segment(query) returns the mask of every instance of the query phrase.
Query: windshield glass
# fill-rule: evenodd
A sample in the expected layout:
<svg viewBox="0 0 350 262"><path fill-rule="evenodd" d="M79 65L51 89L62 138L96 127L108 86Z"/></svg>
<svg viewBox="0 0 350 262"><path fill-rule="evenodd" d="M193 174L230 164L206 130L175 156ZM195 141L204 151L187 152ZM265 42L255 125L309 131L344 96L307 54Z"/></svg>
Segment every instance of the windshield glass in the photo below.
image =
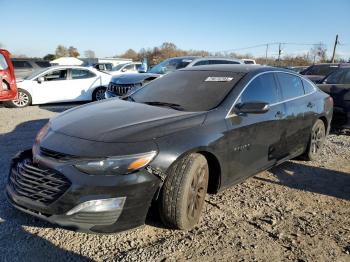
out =
<svg viewBox="0 0 350 262"><path fill-rule="evenodd" d="M193 59L185 58L171 58L173 59L168 59L156 65L149 70L149 73L160 74L167 74L167 73L175 71L175 70L183 68L187 66Z"/></svg>
<svg viewBox="0 0 350 262"><path fill-rule="evenodd" d="M239 80L243 77L245 73L212 71L184 71L177 71L160 78L154 80L130 96L136 102L157 105L163 104L164 106L169 105L175 105L182 110L189 111L206 111L214 108L218 106L232 89Z"/></svg>
<svg viewBox="0 0 350 262"><path fill-rule="evenodd" d="M115 66L114 66L111 71L118 71L125 65L127 64L119 64Z"/></svg>
<svg viewBox="0 0 350 262"><path fill-rule="evenodd" d="M26 80L30 80L35 78L44 72L47 71L48 68L42 68L44 69L39 69L35 71L31 74L29 75L24 78Z"/></svg>

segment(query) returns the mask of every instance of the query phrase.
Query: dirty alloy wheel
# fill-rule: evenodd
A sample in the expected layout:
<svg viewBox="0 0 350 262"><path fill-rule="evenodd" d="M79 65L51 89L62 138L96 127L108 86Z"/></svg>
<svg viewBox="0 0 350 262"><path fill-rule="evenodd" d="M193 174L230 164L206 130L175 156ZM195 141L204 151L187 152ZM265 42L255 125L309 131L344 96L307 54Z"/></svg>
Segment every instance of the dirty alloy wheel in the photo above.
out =
<svg viewBox="0 0 350 262"><path fill-rule="evenodd" d="M311 160L309 161L317 160L322 149L326 136L326 129L324 124L322 120L318 119L313 126L311 130L310 140L309 143L308 148L304 156L306 160Z"/></svg>
<svg viewBox="0 0 350 262"><path fill-rule="evenodd" d="M204 156L198 153L194 153L185 156L176 162L167 173L167 176L162 189L160 201L160 215L165 225L172 228L188 230L195 226L199 221L208 187L209 171L207 162Z"/></svg>
<svg viewBox="0 0 350 262"><path fill-rule="evenodd" d="M93 98L93 101L97 101L105 99L105 94L106 88L102 87L99 87L94 90L92 98Z"/></svg>
<svg viewBox="0 0 350 262"><path fill-rule="evenodd" d="M17 92L18 92L18 96L17 99L9 101L5 101L4 103L6 107L17 108L22 108L30 105L32 101L31 95L27 91L22 89L18 89Z"/></svg>

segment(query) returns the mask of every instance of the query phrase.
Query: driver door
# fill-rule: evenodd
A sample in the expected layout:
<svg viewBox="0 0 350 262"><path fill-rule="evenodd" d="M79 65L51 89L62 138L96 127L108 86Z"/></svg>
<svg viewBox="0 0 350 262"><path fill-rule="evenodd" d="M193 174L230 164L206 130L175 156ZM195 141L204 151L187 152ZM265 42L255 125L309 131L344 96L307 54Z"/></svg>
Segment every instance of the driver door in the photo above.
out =
<svg viewBox="0 0 350 262"><path fill-rule="evenodd" d="M252 175L275 164L279 159L283 158L285 154L281 140L283 129L281 123L285 113L284 105L279 103L280 99L275 77L273 72L269 72L258 76L252 80L238 98L236 104L254 102L264 102L269 104L269 110L264 113L239 113L233 108L226 120L228 131L226 135L228 143L228 159L231 172L230 181L227 181L228 184L239 182Z"/></svg>
<svg viewBox="0 0 350 262"><path fill-rule="evenodd" d="M65 100L65 94L62 90L67 81L68 69L56 69L49 72L41 76L35 80L33 80L33 96L36 97L36 103L40 104L49 103L60 102Z"/></svg>

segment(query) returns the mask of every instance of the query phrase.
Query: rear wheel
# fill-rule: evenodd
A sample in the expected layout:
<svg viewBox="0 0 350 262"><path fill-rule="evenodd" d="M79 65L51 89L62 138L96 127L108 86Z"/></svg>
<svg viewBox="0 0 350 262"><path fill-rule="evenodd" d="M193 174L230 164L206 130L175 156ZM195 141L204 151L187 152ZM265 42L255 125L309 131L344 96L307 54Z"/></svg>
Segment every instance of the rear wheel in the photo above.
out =
<svg viewBox="0 0 350 262"><path fill-rule="evenodd" d="M160 214L164 224L172 228L181 229L185 230L190 229L197 224L200 218L208 186L209 171L207 161L203 155L196 153L188 155L177 161L170 169L163 186L160 201Z"/></svg>
<svg viewBox="0 0 350 262"><path fill-rule="evenodd" d="M318 119L313 126L311 130L310 141L307 150L304 155L304 159L310 161L317 160L322 149L326 136L326 130L324 122L322 120Z"/></svg>
<svg viewBox="0 0 350 262"><path fill-rule="evenodd" d="M31 95L27 91L22 89L18 89L18 98L14 100L9 101L5 101L4 104L6 107L15 108L22 108L31 105L32 101Z"/></svg>
<svg viewBox="0 0 350 262"><path fill-rule="evenodd" d="M92 95L92 99L93 101L97 101L105 99L105 95L106 89L105 87L99 87L95 89Z"/></svg>

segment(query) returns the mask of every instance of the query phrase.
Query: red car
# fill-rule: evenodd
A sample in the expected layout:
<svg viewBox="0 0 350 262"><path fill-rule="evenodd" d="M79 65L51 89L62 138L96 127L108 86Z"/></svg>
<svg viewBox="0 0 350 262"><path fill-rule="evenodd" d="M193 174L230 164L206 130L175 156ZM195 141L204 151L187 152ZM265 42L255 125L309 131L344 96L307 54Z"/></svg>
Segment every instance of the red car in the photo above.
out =
<svg viewBox="0 0 350 262"><path fill-rule="evenodd" d="M0 50L0 101L2 101L13 100L17 98L17 91L16 82L13 65L10 59L10 54L7 50L1 49Z"/></svg>

